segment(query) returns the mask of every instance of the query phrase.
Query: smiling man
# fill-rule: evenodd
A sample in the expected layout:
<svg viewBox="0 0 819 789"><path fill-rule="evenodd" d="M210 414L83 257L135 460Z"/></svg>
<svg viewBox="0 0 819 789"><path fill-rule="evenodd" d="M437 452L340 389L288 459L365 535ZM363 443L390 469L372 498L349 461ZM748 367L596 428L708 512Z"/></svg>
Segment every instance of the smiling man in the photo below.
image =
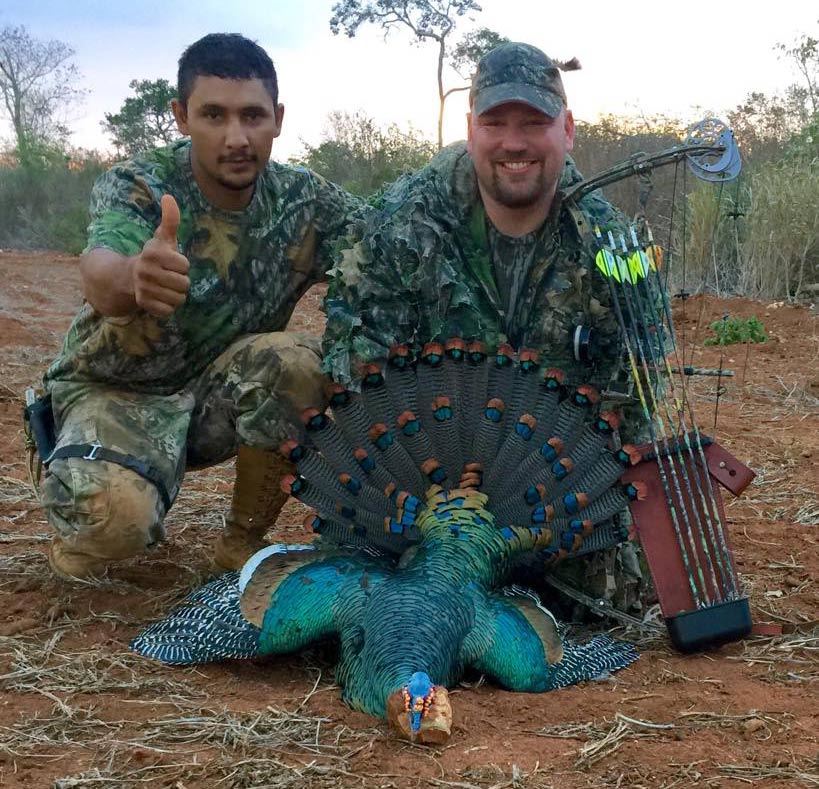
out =
<svg viewBox="0 0 819 789"><path fill-rule="evenodd" d="M625 226L622 215L595 191L570 210L561 197L565 189L582 179L570 157L576 132L558 65L536 47L521 43L505 43L483 57L472 80L466 141L444 148L424 169L399 181L384 194L381 209L358 230L359 240L331 272L324 345L326 369L339 381L356 381L364 364L385 359L394 343L419 344L456 337L482 342L491 352L504 342L538 351L542 368L557 367L565 372L567 386L590 383L603 390L619 369L623 351L606 281L595 272L593 242L580 226L617 230ZM641 573L629 548L605 555L599 568L580 567L587 593L610 597L625 608L635 603ZM633 435L642 426L627 424Z"/></svg>
<svg viewBox="0 0 819 789"><path fill-rule="evenodd" d="M316 339L283 331L298 299L330 266L332 246L345 234L348 220L363 207L359 201L306 169L273 163L268 159L284 118L273 62L260 46L239 35L214 33L189 46L179 61L178 96L172 107L184 140L113 167L96 183L92 196L88 246L79 263L85 303L68 332L61 352L46 374L58 435L41 489L43 505L56 533L50 547L50 565L62 576L82 577L102 573L111 561L133 557L164 537L163 520L176 495L187 467L213 464L237 454L237 477L227 527L216 544L215 561L224 568L237 568L257 548L285 502L278 480L291 469L275 451L298 411L325 403Z"/></svg>

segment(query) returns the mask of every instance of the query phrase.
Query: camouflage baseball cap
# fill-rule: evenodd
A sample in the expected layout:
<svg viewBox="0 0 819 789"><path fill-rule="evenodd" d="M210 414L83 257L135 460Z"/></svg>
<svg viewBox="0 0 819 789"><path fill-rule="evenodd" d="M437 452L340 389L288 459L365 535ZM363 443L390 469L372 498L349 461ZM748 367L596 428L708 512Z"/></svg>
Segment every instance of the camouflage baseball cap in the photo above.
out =
<svg viewBox="0 0 819 789"><path fill-rule="evenodd" d="M474 76L470 93L470 105L473 113L479 115L499 105L509 102L521 102L529 105L551 117L556 117L566 104L566 97L559 69L551 59L540 50L528 44L509 42L498 46L481 58Z"/></svg>

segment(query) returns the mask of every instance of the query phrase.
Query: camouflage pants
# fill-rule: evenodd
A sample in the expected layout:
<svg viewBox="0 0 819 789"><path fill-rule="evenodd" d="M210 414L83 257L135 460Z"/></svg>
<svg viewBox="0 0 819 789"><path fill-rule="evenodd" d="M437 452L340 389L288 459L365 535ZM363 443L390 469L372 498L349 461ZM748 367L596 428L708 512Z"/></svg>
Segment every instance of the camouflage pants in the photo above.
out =
<svg viewBox="0 0 819 789"><path fill-rule="evenodd" d="M298 413L306 407L325 407L324 377L320 373L319 341L314 337L285 332L245 336L233 344L198 376L172 395L141 394L88 383L52 382L51 389L57 432L57 447L98 442L104 447L148 463L156 469L172 499L181 483L186 467L212 465L235 455L239 444L274 450L284 438L298 433ZM163 519L166 510L155 484L117 463L79 458L54 459L41 486L41 498L50 524L69 549L108 561L134 556L164 537Z"/></svg>

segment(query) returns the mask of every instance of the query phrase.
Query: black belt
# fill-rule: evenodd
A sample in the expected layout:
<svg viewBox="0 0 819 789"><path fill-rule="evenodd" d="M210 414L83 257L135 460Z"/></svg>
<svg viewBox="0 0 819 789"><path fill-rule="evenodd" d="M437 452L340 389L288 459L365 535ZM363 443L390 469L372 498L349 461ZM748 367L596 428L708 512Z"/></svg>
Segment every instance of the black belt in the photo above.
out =
<svg viewBox="0 0 819 789"><path fill-rule="evenodd" d="M54 450L44 462L46 468L54 459L79 458L90 461L105 461L115 463L132 471L152 483L156 488L164 504L166 512L171 508L172 500L157 468L131 455L127 455L104 447L97 440L92 444L78 444L62 446Z"/></svg>

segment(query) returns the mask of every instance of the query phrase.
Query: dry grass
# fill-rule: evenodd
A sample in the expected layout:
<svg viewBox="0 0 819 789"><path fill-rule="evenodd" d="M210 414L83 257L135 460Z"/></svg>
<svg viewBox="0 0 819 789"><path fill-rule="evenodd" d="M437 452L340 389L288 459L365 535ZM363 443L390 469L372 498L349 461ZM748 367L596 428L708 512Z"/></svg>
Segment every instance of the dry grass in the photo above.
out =
<svg viewBox="0 0 819 789"><path fill-rule="evenodd" d="M780 733L789 729L789 715L781 713L767 713L751 710L741 715L692 711L678 716L671 722L657 722L637 719L618 712L612 721L605 720L601 723L580 723L568 726L546 727L535 733L542 737L585 740L576 753L575 767L584 770L611 756L625 743L648 739L679 740L683 734L688 734L710 728L734 730L738 733L752 736L757 740L765 740L770 738L774 730Z"/></svg>

